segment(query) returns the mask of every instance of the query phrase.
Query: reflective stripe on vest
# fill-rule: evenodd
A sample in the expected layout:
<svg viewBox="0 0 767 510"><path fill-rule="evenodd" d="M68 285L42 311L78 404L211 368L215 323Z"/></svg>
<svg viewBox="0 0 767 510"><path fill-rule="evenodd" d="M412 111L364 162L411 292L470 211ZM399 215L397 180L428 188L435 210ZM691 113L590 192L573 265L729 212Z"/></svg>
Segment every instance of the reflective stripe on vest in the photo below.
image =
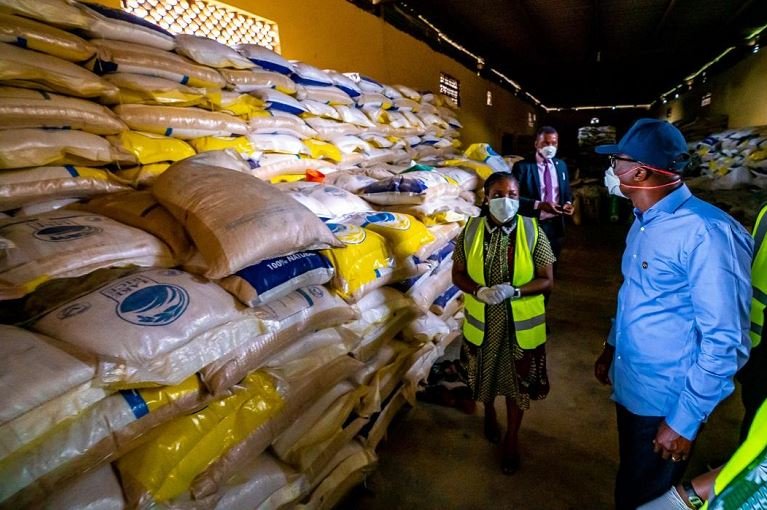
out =
<svg viewBox="0 0 767 510"><path fill-rule="evenodd" d="M764 318L764 310L767 305L767 248L764 248L764 240L767 233L767 221L765 221L765 214L767 211L767 205L762 207L757 219L753 232L754 242L754 256L752 266L752 295L750 319L750 336L752 344L752 348L756 347L761 341Z"/></svg>
<svg viewBox="0 0 767 510"><path fill-rule="evenodd" d="M711 502L713 503L712 507L716 507L716 499L739 474L749 467L749 466L763 451L767 445L767 400L761 406L757 412L751 426L746 439L718 474L714 484L714 496ZM709 508L708 501L704 508Z"/></svg>
<svg viewBox="0 0 767 510"><path fill-rule="evenodd" d="M524 297L510 301L517 342L524 349L533 349L546 341L544 299L542 295ZM518 216L515 242L514 271L511 284L515 287L520 287L535 278L535 267L533 259L534 250L538 240L538 230L537 219ZM464 235L464 248L467 271L470 278L481 286L486 286L484 253L485 217L470 219L467 223ZM465 294L465 317L463 328L464 337L471 343L478 346L483 343L485 331L485 304L468 294Z"/></svg>

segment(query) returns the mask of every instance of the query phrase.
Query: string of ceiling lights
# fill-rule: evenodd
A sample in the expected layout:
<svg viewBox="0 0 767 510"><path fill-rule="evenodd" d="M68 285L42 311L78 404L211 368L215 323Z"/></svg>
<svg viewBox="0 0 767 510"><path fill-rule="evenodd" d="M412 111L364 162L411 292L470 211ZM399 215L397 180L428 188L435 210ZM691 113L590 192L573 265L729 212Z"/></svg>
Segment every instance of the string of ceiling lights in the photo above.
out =
<svg viewBox="0 0 767 510"><path fill-rule="evenodd" d="M658 102L666 104L671 96L676 100L685 89L691 89L694 83L700 76L705 83L707 80L707 70L735 50L737 46L731 46L696 71L685 78L682 84L676 86L660 95L659 99L647 104L599 105L567 107L548 107L528 91L523 90L522 86L495 68L490 67L488 71L505 82L513 88L515 95L521 94L529 98L534 104L547 112L572 110L577 111L600 110L637 109L649 109ZM416 18L432 30L435 36L470 58L474 59L478 71L485 68L485 60L451 38L422 15L415 12L405 1L399 4L410 11L410 15ZM762 32L767 28L766 24L751 33L746 39L747 45L752 47L752 53L758 53L760 49L759 39Z"/></svg>

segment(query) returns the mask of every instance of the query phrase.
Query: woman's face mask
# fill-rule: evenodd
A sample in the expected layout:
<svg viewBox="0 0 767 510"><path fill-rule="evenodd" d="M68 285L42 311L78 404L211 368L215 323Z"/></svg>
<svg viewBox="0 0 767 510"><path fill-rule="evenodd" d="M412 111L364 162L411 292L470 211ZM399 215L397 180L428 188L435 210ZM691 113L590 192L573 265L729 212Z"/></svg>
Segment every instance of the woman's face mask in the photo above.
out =
<svg viewBox="0 0 767 510"><path fill-rule="evenodd" d="M519 208L519 199L505 197L491 199L489 202L489 211L496 220L501 223L507 223L515 217Z"/></svg>

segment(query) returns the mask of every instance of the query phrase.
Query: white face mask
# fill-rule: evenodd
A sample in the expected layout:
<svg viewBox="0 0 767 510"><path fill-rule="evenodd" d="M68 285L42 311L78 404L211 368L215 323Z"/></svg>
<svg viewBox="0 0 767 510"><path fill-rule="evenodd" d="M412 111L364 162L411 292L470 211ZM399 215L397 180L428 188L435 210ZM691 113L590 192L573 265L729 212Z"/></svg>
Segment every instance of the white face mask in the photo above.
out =
<svg viewBox="0 0 767 510"><path fill-rule="evenodd" d="M608 190L609 194L620 197L625 198L629 198L620 190L620 180L618 176L616 176L612 167L608 167L605 173L604 178L604 183Z"/></svg>
<svg viewBox="0 0 767 510"><path fill-rule="evenodd" d="M506 197L501 198L494 198L489 201L489 209L491 214L499 223L506 223L515 217L519 208L519 200Z"/></svg>
<svg viewBox="0 0 767 510"><path fill-rule="evenodd" d="M557 152L557 147L549 145L544 147L539 150L540 154L546 159L550 159L549 160L554 158Z"/></svg>

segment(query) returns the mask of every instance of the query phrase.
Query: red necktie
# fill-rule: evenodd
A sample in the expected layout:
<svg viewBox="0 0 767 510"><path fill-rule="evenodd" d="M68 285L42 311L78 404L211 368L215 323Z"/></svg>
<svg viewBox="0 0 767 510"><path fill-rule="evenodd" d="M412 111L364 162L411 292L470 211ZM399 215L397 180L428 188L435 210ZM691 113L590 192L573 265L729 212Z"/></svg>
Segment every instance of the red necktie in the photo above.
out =
<svg viewBox="0 0 767 510"><path fill-rule="evenodd" d="M546 202L553 202L554 198L553 188L551 175L550 170L550 163L548 159L544 159L544 195L543 200Z"/></svg>

